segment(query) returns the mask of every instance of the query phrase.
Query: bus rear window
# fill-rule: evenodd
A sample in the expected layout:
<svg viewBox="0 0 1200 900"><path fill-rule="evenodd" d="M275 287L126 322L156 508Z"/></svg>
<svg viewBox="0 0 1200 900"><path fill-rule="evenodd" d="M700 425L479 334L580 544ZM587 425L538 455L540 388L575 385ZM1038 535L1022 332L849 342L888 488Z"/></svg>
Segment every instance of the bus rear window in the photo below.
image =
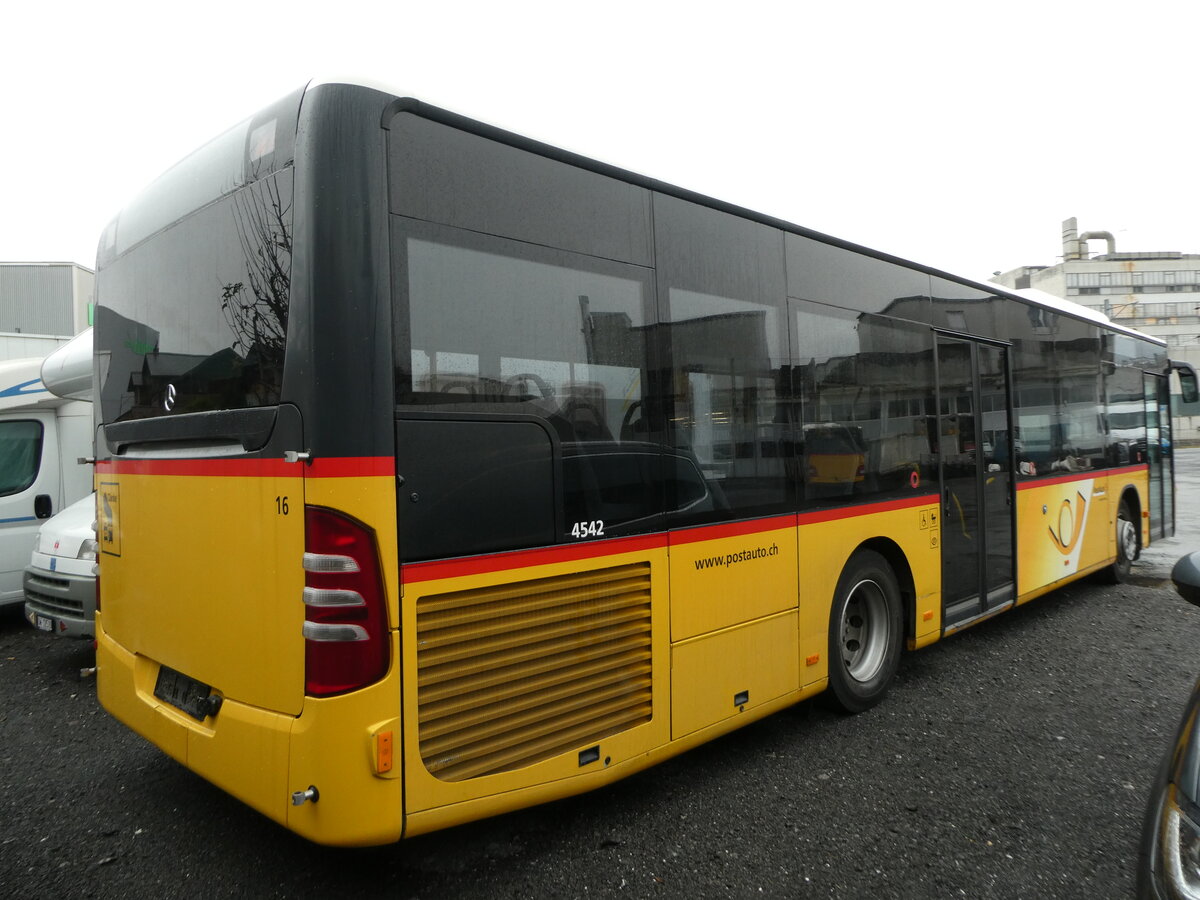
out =
<svg viewBox="0 0 1200 900"><path fill-rule="evenodd" d="M201 209L108 264L100 274L94 340L100 363L99 399L105 423L177 414L269 406L279 403L290 296L292 232L292 169L286 169Z"/></svg>

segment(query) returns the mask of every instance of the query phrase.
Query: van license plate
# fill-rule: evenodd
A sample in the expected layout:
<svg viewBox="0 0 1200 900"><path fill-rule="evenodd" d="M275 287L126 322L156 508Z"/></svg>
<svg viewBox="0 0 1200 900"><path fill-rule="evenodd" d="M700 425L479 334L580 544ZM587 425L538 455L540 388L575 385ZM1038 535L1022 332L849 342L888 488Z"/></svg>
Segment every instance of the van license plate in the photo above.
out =
<svg viewBox="0 0 1200 900"><path fill-rule="evenodd" d="M35 626L38 630L46 632L52 632L54 629L54 623L52 619L46 616L36 615L35 620Z"/></svg>
<svg viewBox="0 0 1200 900"><path fill-rule="evenodd" d="M198 720L202 721L213 712L209 699L211 687L166 666L161 666L157 678L154 693L156 697L172 705Z"/></svg>

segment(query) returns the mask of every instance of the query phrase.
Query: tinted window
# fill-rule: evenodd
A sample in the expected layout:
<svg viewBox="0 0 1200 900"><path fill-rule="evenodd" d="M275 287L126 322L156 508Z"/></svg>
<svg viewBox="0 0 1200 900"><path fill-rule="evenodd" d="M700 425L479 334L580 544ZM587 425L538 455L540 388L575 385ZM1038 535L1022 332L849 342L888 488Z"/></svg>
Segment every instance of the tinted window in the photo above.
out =
<svg viewBox="0 0 1200 900"><path fill-rule="evenodd" d="M101 240L100 257L106 263L108 256L122 253L159 230L183 218L213 201L291 164L302 89L289 95L247 120L235 126L192 153L153 182L106 230Z"/></svg>
<svg viewBox="0 0 1200 900"><path fill-rule="evenodd" d="M928 276L901 266L789 233L786 237L787 271L787 292L790 297L928 323L931 317Z"/></svg>
<svg viewBox="0 0 1200 900"><path fill-rule="evenodd" d="M788 351L784 298L782 234L776 230L687 202L655 195L655 217L660 301L671 363L669 423L671 445L690 456L725 502L710 509L676 511L682 519L719 518L789 509L793 498L785 423L778 386Z"/></svg>
<svg viewBox="0 0 1200 900"><path fill-rule="evenodd" d="M802 496L810 502L820 504L890 493L904 495L930 490L937 473L932 461L936 445L936 420L933 416L934 378L932 332L925 326L799 301L790 301L794 334L793 363L789 378L791 402L787 406L792 435L797 447Z"/></svg>
<svg viewBox="0 0 1200 900"><path fill-rule="evenodd" d="M94 336L96 352L101 361L99 397L104 423L166 415L172 414L268 406L279 402L290 296L292 241L292 180L290 168L272 178L257 182L203 209L107 265L97 276L98 307ZM174 401L167 404L167 392L174 387Z"/></svg>
<svg viewBox="0 0 1200 900"><path fill-rule="evenodd" d="M434 222L641 265L651 265L649 191L601 175L406 113L392 120L390 142L391 208L394 213Z"/></svg>
<svg viewBox="0 0 1200 900"><path fill-rule="evenodd" d="M1005 327L1007 309L1012 306L1012 301L944 279L932 278L931 283L932 295L930 324L951 331L992 338L1006 339Z"/></svg>
<svg viewBox="0 0 1200 900"><path fill-rule="evenodd" d="M1104 366L1104 387L1107 423L1107 445L1106 456L1110 464L1119 466L1144 463L1148 460L1147 425L1142 368L1144 361L1133 338L1113 333L1105 337Z"/></svg>
<svg viewBox="0 0 1200 900"><path fill-rule="evenodd" d="M407 284L407 321L401 321L402 347L410 347L406 360L398 353L398 395L402 404L453 407L466 403L498 413L523 413L547 418L564 440L625 440L635 436L644 392L647 275L641 270L505 242L445 232L435 237L396 237Z"/></svg>
<svg viewBox="0 0 1200 900"><path fill-rule="evenodd" d="M0 497L19 493L32 485L38 473L40 466L43 431L41 423L36 421L0 421Z"/></svg>
<svg viewBox="0 0 1200 900"><path fill-rule="evenodd" d="M518 419L536 424L544 439L526 445L528 464L518 462L522 450L513 444L505 465L527 479L537 470L559 513L533 514L527 504L514 502L501 488L485 489L492 512L479 520L469 550L605 537L662 527L661 448L648 442L647 308L650 292L649 275L639 268L411 222L395 229L394 244L398 292L397 396L402 418L435 416L455 419L462 425L452 437L461 444L439 446L436 441L452 439L449 431L430 430L419 451L402 440L397 452L401 472L413 464L424 466L439 494L457 498L454 521L469 521L473 492L461 492L453 485L467 476L440 463L475 448L489 454L503 421ZM468 481L480 486L503 476L481 463ZM462 553L453 530L446 530L440 553ZM443 529L436 516L428 527ZM415 460L417 453L433 462Z"/></svg>
<svg viewBox="0 0 1200 900"><path fill-rule="evenodd" d="M1062 439L1061 455L1051 463L1051 471L1073 472L1104 466L1104 426L1105 390L1101 372L1101 346L1098 328L1078 320L1062 317L1055 343L1055 358L1059 376L1057 403L1057 418Z"/></svg>

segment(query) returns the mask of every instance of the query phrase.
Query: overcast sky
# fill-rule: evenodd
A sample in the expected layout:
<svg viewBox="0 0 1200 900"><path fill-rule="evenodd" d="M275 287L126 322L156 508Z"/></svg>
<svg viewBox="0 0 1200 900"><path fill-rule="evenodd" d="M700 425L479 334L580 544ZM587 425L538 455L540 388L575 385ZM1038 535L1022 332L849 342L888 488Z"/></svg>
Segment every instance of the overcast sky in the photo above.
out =
<svg viewBox="0 0 1200 900"><path fill-rule="evenodd" d="M1057 0L755 3L595 2L296 2L63 4L50 2L5 11L5 52L0 57L0 261L55 260L92 265L103 225L143 186L193 148L313 77L352 76L369 79L492 124L795 223L974 278L1026 264L1053 264L1061 251L1061 220L1076 215L1081 229L1113 231L1119 249L1200 251L1200 223L1195 214L1197 136L1195 47L1200 11L1194 0L1072 3Z"/></svg>

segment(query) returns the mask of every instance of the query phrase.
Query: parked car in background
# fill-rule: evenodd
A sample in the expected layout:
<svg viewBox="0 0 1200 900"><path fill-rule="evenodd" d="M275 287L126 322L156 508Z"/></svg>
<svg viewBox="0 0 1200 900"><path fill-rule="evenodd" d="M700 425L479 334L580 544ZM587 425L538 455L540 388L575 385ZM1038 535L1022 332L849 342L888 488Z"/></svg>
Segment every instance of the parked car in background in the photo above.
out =
<svg viewBox="0 0 1200 900"><path fill-rule="evenodd" d="M1147 806L1139 853L1136 896L1140 898L1200 898L1200 682L1198 680L1185 706L1176 734L1156 774ZM1200 606L1200 550L1182 557L1173 568L1172 579L1179 594L1190 603Z"/></svg>
<svg viewBox="0 0 1200 900"><path fill-rule="evenodd" d="M97 590L96 573L97 551L96 528L96 497L94 493L78 501L47 521L39 530L30 565L24 570L25 616L32 626L43 632L82 638L94 638Z"/></svg>

